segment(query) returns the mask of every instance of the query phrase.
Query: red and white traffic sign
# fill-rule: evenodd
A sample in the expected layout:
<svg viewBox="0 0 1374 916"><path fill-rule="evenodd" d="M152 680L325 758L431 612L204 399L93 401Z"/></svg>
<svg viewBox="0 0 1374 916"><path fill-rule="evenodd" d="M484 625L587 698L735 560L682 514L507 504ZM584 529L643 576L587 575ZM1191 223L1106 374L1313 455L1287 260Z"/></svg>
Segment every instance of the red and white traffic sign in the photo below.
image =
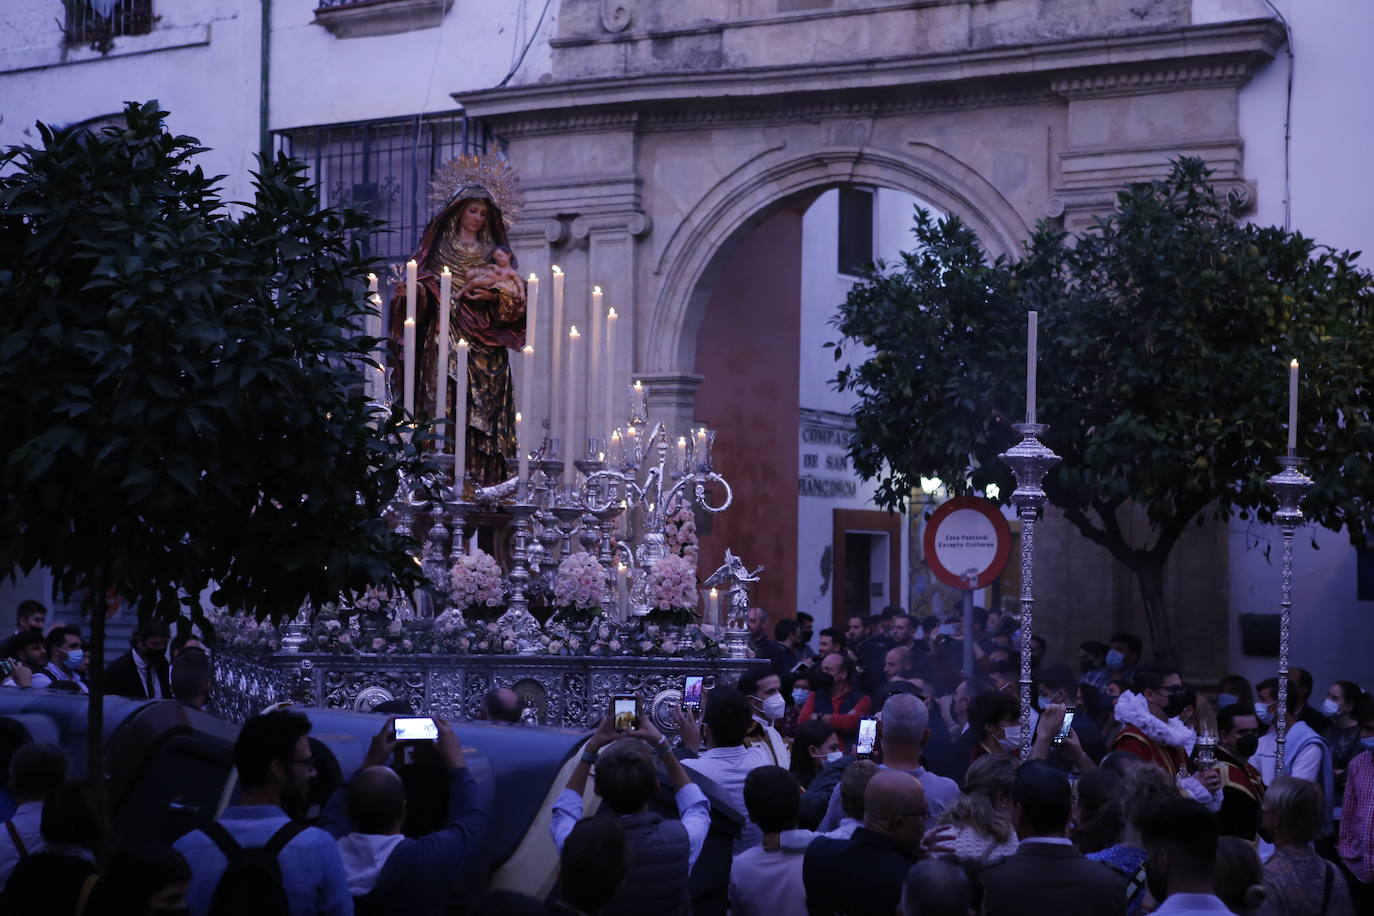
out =
<svg viewBox="0 0 1374 916"><path fill-rule="evenodd" d="M923 541L925 557L933 574L945 585L962 590L975 590L989 586L1004 570L1010 554L1011 536L1008 524L996 503L980 497L962 496L949 500L936 509L925 528Z"/></svg>

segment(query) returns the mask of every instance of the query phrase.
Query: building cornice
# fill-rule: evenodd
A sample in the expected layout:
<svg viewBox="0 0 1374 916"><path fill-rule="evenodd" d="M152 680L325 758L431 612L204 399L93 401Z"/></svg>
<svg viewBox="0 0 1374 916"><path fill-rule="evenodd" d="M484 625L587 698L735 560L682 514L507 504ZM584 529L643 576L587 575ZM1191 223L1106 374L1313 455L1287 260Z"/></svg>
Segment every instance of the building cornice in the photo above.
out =
<svg viewBox="0 0 1374 916"><path fill-rule="evenodd" d="M721 106L737 107L752 100L769 105L781 96L865 94L883 90L920 99L920 91L943 87L945 104L987 104L987 96L976 91L964 97L955 89L959 84L996 87L993 92L1007 92L1006 83L1030 84L1065 95L1098 92L1148 92L1166 84L1244 82L1253 66L1271 58L1284 43L1285 31L1275 20L1260 19L942 53L857 61L681 73L660 73L575 80L452 94L471 116L494 120L504 136L520 130L553 131L561 123L580 130L634 129L636 111L649 111L655 125L669 126L675 117L722 118Z"/></svg>

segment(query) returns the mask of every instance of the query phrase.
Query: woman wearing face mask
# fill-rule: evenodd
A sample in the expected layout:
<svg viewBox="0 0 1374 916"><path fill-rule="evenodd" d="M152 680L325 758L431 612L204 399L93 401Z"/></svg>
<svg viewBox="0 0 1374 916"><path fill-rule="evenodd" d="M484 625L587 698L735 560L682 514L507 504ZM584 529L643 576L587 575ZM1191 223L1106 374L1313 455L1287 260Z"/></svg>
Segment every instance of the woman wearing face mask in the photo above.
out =
<svg viewBox="0 0 1374 916"><path fill-rule="evenodd" d="M826 766L839 760L842 755L838 739L833 728L820 720L812 720L798 726L792 746L790 771L804 790L812 785L816 777Z"/></svg>
<svg viewBox="0 0 1374 916"><path fill-rule="evenodd" d="M1010 693L1000 692L975 696L969 706L970 727L965 736L970 742L970 761L976 760L987 755L1000 755L1014 758L1020 754L1021 740L1018 700Z"/></svg>
<svg viewBox="0 0 1374 916"><path fill-rule="evenodd" d="M1331 749L1336 800L1343 795L1346 783L1346 771L1351 759L1363 749L1360 744L1360 727L1354 716L1355 707L1365 693L1355 682L1342 680L1332 684L1320 706L1321 712L1331 719L1331 725L1321 735Z"/></svg>
<svg viewBox="0 0 1374 916"><path fill-rule="evenodd" d="M1017 764L1012 758L998 754L980 757L970 765L964 780L964 790L952 806L941 815L936 824L954 828L954 832L943 841L962 862L968 860L985 864L1015 853L1018 843L1011 812L1010 788Z"/></svg>

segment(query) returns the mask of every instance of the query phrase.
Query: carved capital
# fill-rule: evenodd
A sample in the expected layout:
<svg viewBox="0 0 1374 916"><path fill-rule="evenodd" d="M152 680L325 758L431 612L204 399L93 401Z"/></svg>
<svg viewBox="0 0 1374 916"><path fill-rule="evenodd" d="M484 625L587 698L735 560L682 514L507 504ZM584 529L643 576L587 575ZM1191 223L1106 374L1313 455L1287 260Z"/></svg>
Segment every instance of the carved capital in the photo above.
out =
<svg viewBox="0 0 1374 916"><path fill-rule="evenodd" d="M592 234L608 233L617 234L623 233L635 237L643 236L649 231L651 224L649 216L640 210L628 212L586 215L577 217L573 222L571 232L573 238L579 241L585 240Z"/></svg>
<svg viewBox="0 0 1374 916"><path fill-rule="evenodd" d="M541 240L551 245L558 245L565 241L568 236L567 224L561 220L554 218L544 219L524 219L514 225L509 232L509 236L513 241L530 242L537 243Z"/></svg>

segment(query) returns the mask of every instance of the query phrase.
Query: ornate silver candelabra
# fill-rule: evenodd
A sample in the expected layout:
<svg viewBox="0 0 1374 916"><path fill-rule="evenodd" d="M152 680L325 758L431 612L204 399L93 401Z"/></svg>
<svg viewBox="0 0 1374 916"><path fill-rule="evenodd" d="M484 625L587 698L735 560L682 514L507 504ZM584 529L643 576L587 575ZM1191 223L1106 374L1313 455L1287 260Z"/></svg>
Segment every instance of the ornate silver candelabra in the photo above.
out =
<svg viewBox="0 0 1374 916"><path fill-rule="evenodd" d="M1024 423L1012 427L1024 437L1021 442L998 457L1013 470L1018 485L1011 498L1021 522L1021 592L1019 625L1021 641L1020 650L1020 722L1022 737L1021 759L1030 759L1032 737L1030 725L1031 697L1031 643L1033 619L1033 574L1034 534L1036 521L1047 500L1042 484L1046 475L1062 459L1037 438L1048 428L1046 424Z"/></svg>
<svg viewBox="0 0 1374 916"><path fill-rule="evenodd" d="M1305 520L1300 506L1306 494L1313 485L1313 480L1301 471L1303 459L1291 454L1277 458L1283 470L1266 481L1280 503L1274 518L1281 527L1283 540L1280 615L1280 633L1278 683L1276 764L1275 774L1283 775L1285 771L1285 756L1288 710L1288 663L1291 621L1293 564L1293 542L1296 530Z"/></svg>

